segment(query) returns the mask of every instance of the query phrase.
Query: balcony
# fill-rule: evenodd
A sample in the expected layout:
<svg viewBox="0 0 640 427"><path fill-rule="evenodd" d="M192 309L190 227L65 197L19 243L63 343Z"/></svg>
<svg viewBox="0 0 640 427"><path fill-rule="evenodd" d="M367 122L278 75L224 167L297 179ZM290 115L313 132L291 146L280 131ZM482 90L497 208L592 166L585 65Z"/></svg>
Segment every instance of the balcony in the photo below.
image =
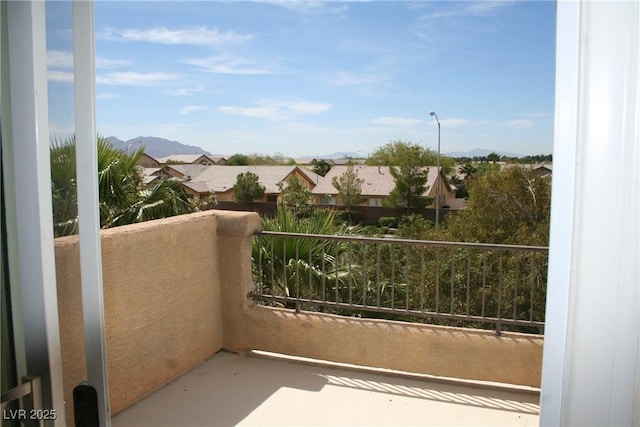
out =
<svg viewBox="0 0 640 427"><path fill-rule="evenodd" d="M517 310L514 324L485 310L485 321L505 328L488 330L336 315L333 309L307 311L302 294L293 295L295 301L282 300L280 304L261 304L279 295L265 295L264 283L254 286L251 253L260 220L255 213L210 211L102 231L102 245L107 347L111 407L115 425L341 424L424 424L537 424L537 390L540 384L543 336L511 331L506 329L526 324L538 329L540 319L520 318ZM72 387L86 379L77 237L56 238L56 258L63 368L66 402L72 402ZM447 319L445 315L452 310L443 299L435 312L428 298L418 299L429 316L444 321L480 321L470 308ZM376 298L364 300L369 307L378 309ZM402 286L398 275L392 286L399 292ZM527 271L524 254L519 264L523 272ZM339 310L352 309L347 298ZM73 420L71 404L67 406L67 417ZM317 301L315 294L306 303ZM391 306L394 313L402 307ZM506 281L509 273L500 276Z"/></svg>
<svg viewBox="0 0 640 427"><path fill-rule="evenodd" d="M315 425L329 426L360 425L447 425L538 426L538 392L526 388L474 387L464 382L439 381L424 376L392 374L305 360L260 354L237 355L221 352L180 378L114 417L112 427L142 426L171 427L182 425L198 426L265 425L290 426Z"/></svg>

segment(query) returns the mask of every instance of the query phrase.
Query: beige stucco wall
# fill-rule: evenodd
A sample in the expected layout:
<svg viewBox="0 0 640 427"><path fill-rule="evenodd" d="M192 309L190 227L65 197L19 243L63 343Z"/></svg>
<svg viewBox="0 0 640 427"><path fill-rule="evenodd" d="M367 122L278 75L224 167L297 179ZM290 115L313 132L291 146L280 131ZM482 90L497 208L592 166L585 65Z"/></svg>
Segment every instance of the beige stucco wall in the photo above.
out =
<svg viewBox="0 0 640 427"><path fill-rule="evenodd" d="M368 320L321 314L301 313L255 305L248 296L251 288L251 248L253 235L260 228L260 219L256 213L213 210L102 231L102 245L108 368L112 412L117 413L204 361L221 349L238 352L257 349L346 363L442 376L518 384L539 387L543 339L538 336L509 333L497 338L491 331L442 327L381 320ZM86 378L82 320L78 242L76 237L64 237L55 241L64 381L68 420L72 420L72 388Z"/></svg>
<svg viewBox="0 0 640 427"><path fill-rule="evenodd" d="M524 334L506 333L500 338L490 331L459 328L453 328L371 319L359 319L323 314L297 313L275 308L254 306L245 308L242 323L228 320L234 327L234 332L225 334L225 348L234 351L255 349L345 363L439 376L540 387L543 339L539 337Z"/></svg>
<svg viewBox="0 0 640 427"><path fill-rule="evenodd" d="M223 338L217 239L219 217L231 217L247 215L243 213L209 211L110 229L102 232L103 273L109 386L112 412L116 413L206 360L222 348ZM55 240L61 340L65 394L68 419L73 420L71 407L73 387L86 379L78 241L76 235Z"/></svg>
<svg viewBox="0 0 640 427"><path fill-rule="evenodd" d="M220 252L221 260L224 336L224 349L237 352L255 349L332 361L441 376L540 387L543 337L534 335L506 333L499 337L490 331L436 326L381 320L368 320L316 313L295 313L289 310L254 305L247 297L251 287L250 266L251 247L249 240L219 236L222 247L227 248Z"/></svg>

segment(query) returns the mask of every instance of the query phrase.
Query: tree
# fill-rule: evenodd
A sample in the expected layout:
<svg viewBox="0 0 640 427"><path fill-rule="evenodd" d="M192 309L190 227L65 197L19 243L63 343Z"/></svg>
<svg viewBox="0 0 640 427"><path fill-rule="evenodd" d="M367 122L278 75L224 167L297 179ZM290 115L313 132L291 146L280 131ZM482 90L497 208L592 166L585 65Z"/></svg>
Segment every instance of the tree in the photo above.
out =
<svg viewBox="0 0 640 427"><path fill-rule="evenodd" d="M251 159L247 155L241 154L234 154L226 161L226 165L248 165L251 163Z"/></svg>
<svg viewBox="0 0 640 427"><path fill-rule="evenodd" d="M464 176L464 180L465 186L468 190L469 185L469 181L472 176L477 172L477 169L472 163L468 162L461 167L460 171Z"/></svg>
<svg viewBox="0 0 640 427"><path fill-rule="evenodd" d="M316 161L315 165L313 167L313 172L319 175L324 176L330 171L331 167L331 165L325 160L321 159Z"/></svg>
<svg viewBox="0 0 640 427"><path fill-rule="evenodd" d="M145 188L137 163L144 150L144 146L130 155L113 147L105 138L97 136L97 157L100 212L100 226L104 228L193 212L195 207L177 181L161 181L150 189ZM78 233L77 186L75 155L75 136L61 141L53 141L50 152L52 201L54 228L54 235L59 236Z"/></svg>
<svg viewBox="0 0 640 427"><path fill-rule="evenodd" d="M350 223L351 221L351 210L352 206L358 205L366 200L366 198L362 196L362 185L365 181L358 177L357 171L354 171L353 165L350 165L344 173L339 177L332 177L332 185L336 188L343 203L347 208Z"/></svg>
<svg viewBox="0 0 640 427"><path fill-rule="evenodd" d="M462 179L461 180L457 174L458 173L452 173L450 177L448 178L450 183L455 187L456 198L464 198L468 196L467 188Z"/></svg>
<svg viewBox="0 0 640 427"><path fill-rule="evenodd" d="M131 204L127 207L123 209L117 209L113 211L108 220L103 226L108 227L130 224L177 215L194 212L195 210L195 205L181 187L179 181L165 179L158 182L149 188L141 188Z"/></svg>
<svg viewBox="0 0 640 427"><path fill-rule="evenodd" d="M272 156L268 155L254 154L248 156L243 156L247 159L242 159L241 161L246 161L246 164L257 165L292 165L296 162L291 158L286 157L281 153L277 152ZM242 156L244 155L236 155L238 156Z"/></svg>
<svg viewBox="0 0 640 427"><path fill-rule="evenodd" d="M470 190L468 205L449 221L448 228L451 240L503 244L538 245L548 246L551 191L551 183L549 178L539 178L532 171L515 166L503 171L490 171L476 180Z"/></svg>
<svg viewBox="0 0 640 427"><path fill-rule="evenodd" d="M296 215L303 214L309 214L311 210L311 207L309 203L311 192L303 186L300 181L296 176L293 176L288 180L286 188L282 182L277 185L281 191L281 202L286 206L292 209Z"/></svg>
<svg viewBox="0 0 640 427"><path fill-rule="evenodd" d="M390 207L397 208L406 208L408 212L413 209L424 209L432 201L423 195L427 191L428 169L415 165L408 164L397 167L390 167L389 170L395 181L395 187L389 195L387 203Z"/></svg>
<svg viewBox="0 0 640 427"><path fill-rule="evenodd" d="M428 148L406 141L398 140L389 143L375 150L366 162L368 165L389 166L399 166L407 164L423 166L433 166L437 165L437 152ZM455 165L455 161L452 158L441 156L440 161L441 166L446 174L450 173Z"/></svg>
<svg viewBox="0 0 640 427"><path fill-rule="evenodd" d="M348 273L351 266L345 257L348 247L344 242L330 239L302 239L298 241L275 236L263 236L259 239L254 239L253 247L254 283L261 283L263 293L279 296L295 296L296 290L304 297L315 299L327 298L338 292L344 296L347 290ZM318 210L314 215L301 218L283 205L279 205L276 217L262 217L261 222L263 231L272 231L324 235L345 235L357 233L358 229L336 222L334 210ZM297 287L293 284L300 280L307 280L310 286Z"/></svg>
<svg viewBox="0 0 640 427"><path fill-rule="evenodd" d="M494 164L498 161L500 160L500 155L495 152L489 153L486 157L489 162L490 160L492 164Z"/></svg>
<svg viewBox="0 0 640 427"><path fill-rule="evenodd" d="M240 204L250 204L257 200L261 199L265 193L265 187L260 184L258 175L257 175L249 171L248 172L237 174L236 182L233 188L235 201Z"/></svg>

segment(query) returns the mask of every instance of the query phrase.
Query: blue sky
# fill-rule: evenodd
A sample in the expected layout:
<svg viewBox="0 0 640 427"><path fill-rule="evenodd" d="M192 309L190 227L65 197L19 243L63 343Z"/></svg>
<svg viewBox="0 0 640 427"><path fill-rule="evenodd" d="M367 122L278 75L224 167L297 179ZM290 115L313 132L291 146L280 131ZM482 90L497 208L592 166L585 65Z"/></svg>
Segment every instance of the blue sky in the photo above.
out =
<svg viewBox="0 0 640 427"><path fill-rule="evenodd" d="M428 111L436 111L440 119L443 153L481 148L526 154L551 153L553 133L555 29L555 2L360 1L354 2L292 1L149 2L99 1L95 5L97 125L101 134L127 139L139 136L158 136L201 147L215 154L279 152L288 156L316 155L337 152L370 152L392 140L401 139L437 148L437 124ZM51 86L68 84L68 54L63 44L49 44L49 78Z"/></svg>

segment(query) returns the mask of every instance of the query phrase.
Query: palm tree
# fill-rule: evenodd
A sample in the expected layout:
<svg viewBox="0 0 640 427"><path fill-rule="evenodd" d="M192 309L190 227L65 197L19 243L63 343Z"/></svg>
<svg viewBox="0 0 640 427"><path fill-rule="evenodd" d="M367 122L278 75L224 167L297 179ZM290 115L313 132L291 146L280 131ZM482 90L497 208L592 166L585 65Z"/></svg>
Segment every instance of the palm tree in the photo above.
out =
<svg viewBox="0 0 640 427"><path fill-rule="evenodd" d="M267 294L279 296L299 296L305 298L334 300L336 294L343 294L349 274L349 266L345 261L347 245L342 242L326 238L287 238L265 235L254 241L253 252L254 264L254 280L262 285L262 291ZM276 218L262 218L262 230L319 235L343 235L353 233L354 229L337 223L335 219L335 211L319 210L313 216L301 218L284 206L279 206Z"/></svg>
<svg viewBox="0 0 640 427"><path fill-rule="evenodd" d="M492 162L492 164L494 164L501 159L500 155L495 152L493 152L487 155L487 160Z"/></svg>
<svg viewBox="0 0 640 427"><path fill-rule="evenodd" d="M129 206L113 211L113 215L108 218L109 222L105 222L102 226L105 228L109 227L141 222L194 212L195 210L194 205L186 194L182 189L178 181L170 180L161 180L151 187L139 190L135 198Z"/></svg>
<svg viewBox="0 0 640 427"><path fill-rule="evenodd" d="M193 212L195 208L177 182L171 181L161 181L153 187L148 189L144 187L142 176L137 163L145 148L142 147L130 155L114 147L103 136L98 136L97 141L98 181L100 201L100 226L104 228ZM54 140L51 147L51 163L52 197L54 224L54 235L59 236L78 233L78 229L76 165L75 160L75 136L62 140Z"/></svg>
<svg viewBox="0 0 640 427"><path fill-rule="evenodd" d="M469 188L468 187L469 181L472 176L476 173L477 169L473 164L469 163L465 163L461 168L460 171L464 176L464 179L465 187Z"/></svg>

